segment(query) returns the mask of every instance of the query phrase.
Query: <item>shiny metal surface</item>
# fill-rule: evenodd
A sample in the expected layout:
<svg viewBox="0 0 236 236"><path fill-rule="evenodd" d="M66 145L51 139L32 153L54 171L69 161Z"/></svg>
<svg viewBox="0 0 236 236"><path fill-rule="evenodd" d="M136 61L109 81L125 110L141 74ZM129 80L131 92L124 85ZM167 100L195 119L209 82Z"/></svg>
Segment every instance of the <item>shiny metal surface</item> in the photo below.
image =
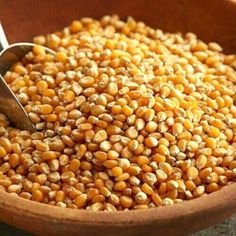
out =
<svg viewBox="0 0 236 236"><path fill-rule="evenodd" d="M4 113L17 128L24 129L32 131L36 130L35 129L27 114L17 98L8 86L4 80L3 77L7 71L14 63L18 61L29 51L32 46L26 46L28 45L23 46L19 45L12 45L0 53L0 112Z"/></svg>
<svg viewBox="0 0 236 236"><path fill-rule="evenodd" d="M13 64L22 59L26 53L30 51L35 44L22 42L23 43L16 43L9 46L5 35L0 22L0 81L0 112L4 113L9 119L13 124L16 127L20 129L24 129L32 131L35 131L35 128L28 115L21 104L17 98L6 83L3 78L6 72L10 69ZM53 54L55 53L52 49L45 48L47 52Z"/></svg>

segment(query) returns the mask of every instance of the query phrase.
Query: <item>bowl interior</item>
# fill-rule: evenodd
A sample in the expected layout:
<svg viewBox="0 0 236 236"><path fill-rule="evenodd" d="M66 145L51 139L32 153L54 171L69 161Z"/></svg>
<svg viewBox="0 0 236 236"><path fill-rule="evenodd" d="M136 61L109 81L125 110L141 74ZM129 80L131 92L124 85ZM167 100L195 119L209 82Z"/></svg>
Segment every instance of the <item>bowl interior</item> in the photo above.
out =
<svg viewBox="0 0 236 236"><path fill-rule="evenodd" d="M174 236L181 236L204 228L217 223L231 216L236 210L236 182L204 197L192 200L179 204L175 204L171 206L159 207L146 210L132 211L122 211L114 213L110 212L94 212L83 210L65 209L35 202L12 196L4 192L0 192L0 220L18 227L38 235L58 235L62 236L75 235L87 235L106 236L110 235L119 236L133 236L146 235L153 236L157 235Z"/></svg>
<svg viewBox="0 0 236 236"><path fill-rule="evenodd" d="M221 44L227 53L236 53L236 0L201 0L195 1L187 0L121 0L117 1L99 0L60 0L54 1L20 0L0 0L0 6L1 12L0 19L10 42L30 41L34 35L49 33L61 29L73 20L86 16L97 18L107 14L117 13L124 19L129 15L133 16L136 20L140 20L155 28L159 28L171 32L194 32L202 39L208 42L215 41ZM103 212L93 215L84 211L76 211L53 208L45 205L23 200L19 198L15 199L4 193L0 193L0 220L13 224L28 231L35 232L35 226L40 234L47 235L56 231L60 235L67 235L68 232L75 236L78 231L82 235L93 235L105 235L113 229L114 235L122 235L126 232L130 235L137 235L141 232L145 232L150 235L162 234L171 235L178 235L196 230L221 220L235 211L236 203L236 184L233 185L202 199L197 199L179 205L168 207L167 212L163 207L142 212L117 213L112 216Z"/></svg>
<svg viewBox="0 0 236 236"><path fill-rule="evenodd" d="M184 33L190 31L195 33L202 39L206 41L215 41L220 43L224 48L227 53L236 52L236 19L235 15L236 9L236 0L207 0L190 1L182 0L154 0L122 0L118 1L98 0L67 0L65 4L65 0L49 1L25 0L13 0L9 1L3 0L0 3L1 14L0 19L5 29L10 42L17 42L27 40L31 40L34 35L43 34L59 30L70 23L74 19L78 19L84 16L88 16L98 18L107 14L119 14L123 19L130 15L137 20L143 21L153 27L162 29L165 31L174 32L179 31Z"/></svg>

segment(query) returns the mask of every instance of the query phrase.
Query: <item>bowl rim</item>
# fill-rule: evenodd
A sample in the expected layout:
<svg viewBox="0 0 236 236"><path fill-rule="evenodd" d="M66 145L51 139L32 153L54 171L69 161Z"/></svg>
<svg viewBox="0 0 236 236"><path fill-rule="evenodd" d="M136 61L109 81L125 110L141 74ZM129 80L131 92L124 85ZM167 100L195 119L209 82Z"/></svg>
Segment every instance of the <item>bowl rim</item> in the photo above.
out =
<svg viewBox="0 0 236 236"><path fill-rule="evenodd" d="M232 184L228 185L217 191L199 198L190 200L177 204L141 210L120 211L114 212L108 212L102 211L94 212L82 209L78 209L62 208L40 203L14 196L12 196L8 193L0 191L0 220L4 219L4 211L13 212L18 212L31 217L44 218L50 216L50 221L70 222L89 225L100 224L112 224L117 226L121 226L125 224L133 225L142 224L142 225L149 224L158 220L160 222L165 222L175 218L181 218L195 215L199 215L203 213L207 214L212 211L212 215L222 210L223 211L227 208L232 214L236 212L236 183L233 182ZM6 223L12 223L7 220Z"/></svg>

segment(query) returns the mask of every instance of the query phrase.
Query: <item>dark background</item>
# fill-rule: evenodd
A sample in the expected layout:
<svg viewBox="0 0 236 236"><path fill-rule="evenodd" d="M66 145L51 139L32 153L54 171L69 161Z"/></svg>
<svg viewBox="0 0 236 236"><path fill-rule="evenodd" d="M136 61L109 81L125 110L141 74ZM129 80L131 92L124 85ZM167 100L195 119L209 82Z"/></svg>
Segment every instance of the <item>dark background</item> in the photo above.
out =
<svg viewBox="0 0 236 236"><path fill-rule="evenodd" d="M236 236L236 216L225 221L221 224L216 225L209 228L193 234L189 235L190 236ZM0 223L0 236L32 236L32 234L30 234L15 228L10 226L3 223Z"/></svg>

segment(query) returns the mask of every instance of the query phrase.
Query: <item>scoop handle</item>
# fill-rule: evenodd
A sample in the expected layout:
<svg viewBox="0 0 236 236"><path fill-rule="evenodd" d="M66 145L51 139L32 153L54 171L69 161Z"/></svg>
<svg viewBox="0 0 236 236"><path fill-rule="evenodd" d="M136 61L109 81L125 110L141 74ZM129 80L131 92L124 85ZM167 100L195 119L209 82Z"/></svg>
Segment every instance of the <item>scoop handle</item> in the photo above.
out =
<svg viewBox="0 0 236 236"><path fill-rule="evenodd" d="M9 45L9 44L4 31L2 25L0 21L0 52L4 49L8 47Z"/></svg>

